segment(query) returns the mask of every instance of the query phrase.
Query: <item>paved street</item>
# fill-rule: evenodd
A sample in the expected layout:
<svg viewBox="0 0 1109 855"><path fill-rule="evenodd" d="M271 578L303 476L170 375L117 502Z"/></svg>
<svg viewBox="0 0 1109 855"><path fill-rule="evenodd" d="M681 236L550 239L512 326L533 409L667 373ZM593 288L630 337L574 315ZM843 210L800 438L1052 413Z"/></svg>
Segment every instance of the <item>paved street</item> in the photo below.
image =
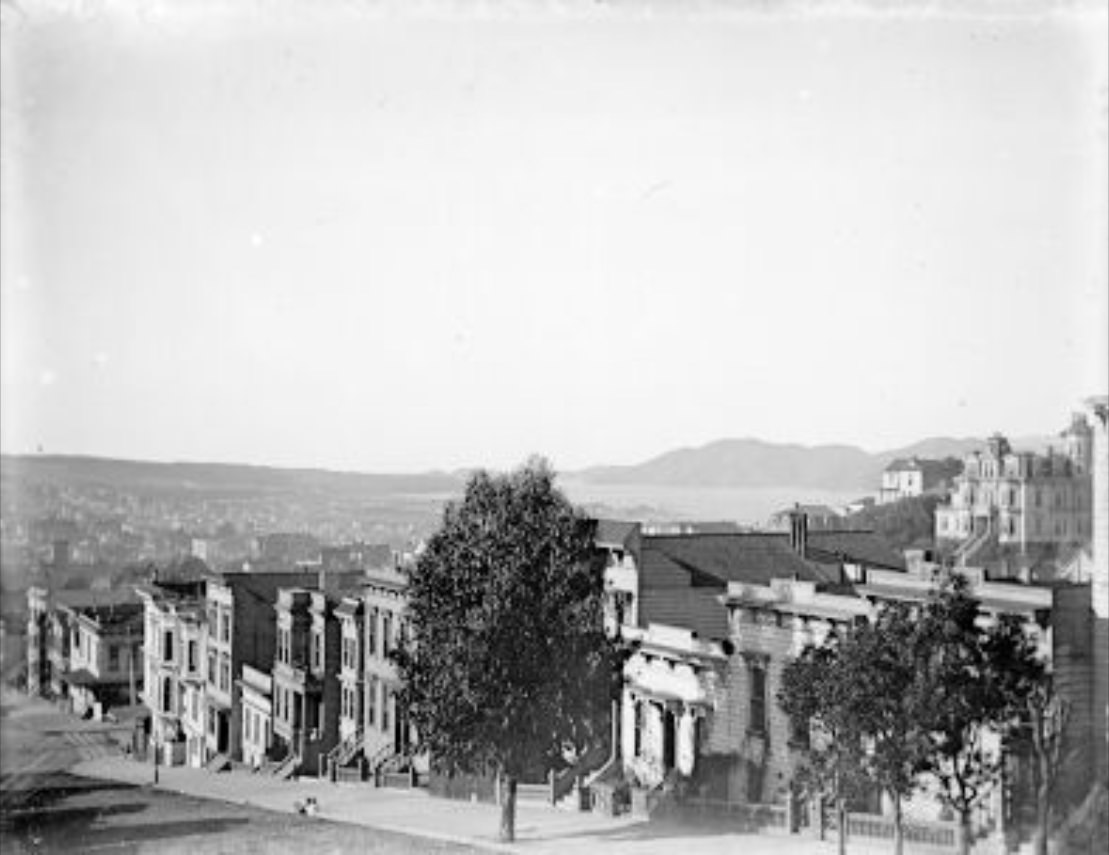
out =
<svg viewBox="0 0 1109 855"><path fill-rule="evenodd" d="M5 853L92 852L135 853L302 852L309 848L319 852L420 853L463 853L475 851L470 847L355 825L298 816L291 809L278 813L229 801L216 800L149 787L150 769L123 757L117 741L125 736L121 729L85 722L61 712L48 703L4 690L0 702L0 850ZM76 774L69 767L81 763L103 764L135 774L136 783Z"/></svg>
<svg viewBox="0 0 1109 855"><path fill-rule="evenodd" d="M647 855L672 855L676 852L759 855L832 855L835 845L806 838L745 834L731 827L708 824L694 826L611 818L524 802L519 806L516 845L506 847L496 840L500 810L491 805L432 798L426 792L376 788L362 784L334 784L310 779L285 782L243 770L217 774L184 767L159 768L159 786L153 787L153 766L127 758L119 747L125 730L81 721L40 700L5 691L1 707L3 756L0 766L3 812L0 839L4 852L104 851L123 852L294 852L310 846L322 852L462 852L485 850L547 855L603 851ZM319 817L298 816L294 805L312 795L319 801ZM888 848L853 844L851 851L884 851Z"/></svg>

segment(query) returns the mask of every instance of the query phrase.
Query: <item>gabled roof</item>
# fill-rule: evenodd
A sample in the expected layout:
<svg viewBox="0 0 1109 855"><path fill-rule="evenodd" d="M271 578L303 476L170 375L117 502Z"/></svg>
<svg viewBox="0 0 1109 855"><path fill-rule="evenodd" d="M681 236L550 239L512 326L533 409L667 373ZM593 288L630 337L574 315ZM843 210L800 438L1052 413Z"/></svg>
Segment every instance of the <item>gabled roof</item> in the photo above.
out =
<svg viewBox="0 0 1109 855"><path fill-rule="evenodd" d="M598 547L627 548L629 542L640 527L640 523L607 519L597 519L594 540Z"/></svg>
<svg viewBox="0 0 1109 855"><path fill-rule="evenodd" d="M840 532L808 532L805 558L794 549L786 532L750 532L726 534L644 535L638 558L640 578L639 624L662 623L691 629L704 638L725 638L728 631L726 610L717 598L730 582L769 586L773 579L794 579L815 584L819 590L851 593L851 585L843 580L840 567L848 562L904 572L904 559L872 531L844 531Z"/></svg>
<svg viewBox="0 0 1109 855"><path fill-rule="evenodd" d="M904 571L906 567L904 556L895 549L882 537L871 531L810 531L807 536L808 546L807 557L820 563L829 563L829 559L839 562L856 563Z"/></svg>
<svg viewBox="0 0 1109 855"><path fill-rule="evenodd" d="M674 570L679 570L689 575L692 586L725 587L728 580L767 585L773 578L794 578L821 583L838 581L838 576L807 561L791 548L786 533L754 533L660 536L644 536L640 560L641 586L650 586L653 576L672 575Z"/></svg>

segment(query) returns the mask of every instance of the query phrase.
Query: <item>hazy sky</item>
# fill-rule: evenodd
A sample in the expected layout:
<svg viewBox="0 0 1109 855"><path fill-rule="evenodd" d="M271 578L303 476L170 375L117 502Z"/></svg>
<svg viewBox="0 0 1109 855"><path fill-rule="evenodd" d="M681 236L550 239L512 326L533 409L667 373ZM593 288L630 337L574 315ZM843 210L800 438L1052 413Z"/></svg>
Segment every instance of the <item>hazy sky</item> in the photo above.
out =
<svg viewBox="0 0 1109 855"><path fill-rule="evenodd" d="M743 435L809 444L845 441L878 451L931 435L1031 434L1061 429L1082 398L1109 388L1106 20L1102 4L1018 4L1018 13L896 13L841 7L831 14L735 12L718 3L431 4L235 2L217 3L23 3L3 7L3 450L264 463L387 471L513 464L538 451L562 468L640 460L674 447Z"/></svg>

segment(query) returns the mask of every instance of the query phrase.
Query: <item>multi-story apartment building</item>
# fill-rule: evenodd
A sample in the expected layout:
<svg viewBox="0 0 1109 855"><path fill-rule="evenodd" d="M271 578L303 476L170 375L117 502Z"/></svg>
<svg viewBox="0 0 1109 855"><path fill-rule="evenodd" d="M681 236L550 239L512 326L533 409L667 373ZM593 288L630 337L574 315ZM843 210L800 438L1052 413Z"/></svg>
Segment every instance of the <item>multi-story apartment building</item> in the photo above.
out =
<svg viewBox="0 0 1109 855"><path fill-rule="evenodd" d="M143 604L144 702L151 712L150 736L155 750L162 752L166 763L170 765L184 763L199 767L205 760L204 741L205 703L203 657L205 645L204 580L153 582L135 589Z"/></svg>
<svg viewBox="0 0 1109 855"><path fill-rule="evenodd" d="M405 710L397 705L396 694L400 684L390 653L404 638L404 615L406 600L407 577L398 565L368 571L364 584L364 645L365 674L363 712L364 752L372 770L393 757L406 754L413 741L413 736Z"/></svg>
<svg viewBox="0 0 1109 855"><path fill-rule="evenodd" d="M1031 544L1084 542L1090 537L1092 521L1090 468L1091 460L1091 429L1083 416L1077 414L1063 435L1063 451L1049 448L1046 454L1014 451L1005 437L998 433L989 439L986 449L965 456L963 473L956 477L949 502L936 508L936 539L943 541L973 541L995 536L999 544L1023 547Z"/></svg>
<svg viewBox="0 0 1109 855"><path fill-rule="evenodd" d="M337 769L354 762L359 765L358 773L360 778L363 764L365 681L365 661L364 648L365 626L365 606L362 591L344 596L334 612L340 626L340 657L338 678L340 693L340 705L338 731L339 744L332 750L329 762Z"/></svg>
<svg viewBox="0 0 1109 855"><path fill-rule="evenodd" d="M71 655L78 618L87 614L96 619L100 614L110 615L113 609L124 610L138 602L130 589L102 590L64 590L53 592L46 588L33 586L27 590L28 609L26 654L27 660L27 684L29 693L60 699L71 698L69 676L71 669ZM111 645L103 648L106 653L114 646L118 651L121 641L113 637ZM104 669L107 674L109 662L105 660ZM93 678L86 676L79 678L87 681ZM140 670L139 681L144 677Z"/></svg>
<svg viewBox="0 0 1109 855"><path fill-rule="evenodd" d="M273 712L273 734L276 754L299 764L307 741L305 731L315 726L309 718L308 695L312 695L316 701L312 708L318 710L318 700L321 688L312 681L309 668L311 637L311 593L308 589L284 588L279 590L276 603L276 646L272 674Z"/></svg>
<svg viewBox="0 0 1109 855"><path fill-rule="evenodd" d="M74 713L100 720L111 708L136 704L143 681L142 645L143 641L143 608L138 598L129 598L123 601L82 607L59 604L58 608L69 613L70 639L70 663L65 678Z"/></svg>
<svg viewBox="0 0 1109 855"><path fill-rule="evenodd" d="M341 649L340 620L334 611L344 598L343 591L325 589L285 588L279 590L276 606L277 646L273 669L274 735L287 757L296 759L287 769L303 774L319 774L328 761L328 756L338 743L342 692L339 678Z"/></svg>

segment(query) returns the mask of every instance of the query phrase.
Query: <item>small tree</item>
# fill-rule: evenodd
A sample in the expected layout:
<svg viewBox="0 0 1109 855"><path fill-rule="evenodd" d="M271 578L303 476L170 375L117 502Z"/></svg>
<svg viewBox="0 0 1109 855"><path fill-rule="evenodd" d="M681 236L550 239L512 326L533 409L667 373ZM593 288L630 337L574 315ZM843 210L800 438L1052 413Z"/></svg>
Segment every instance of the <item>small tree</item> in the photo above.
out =
<svg viewBox="0 0 1109 855"><path fill-rule="evenodd" d="M798 777L805 793L823 799L827 794L832 797L836 810L839 854L846 853L847 802L866 785L865 760L858 718L854 715L852 691L847 675L850 665L841 655L839 636L832 632L821 646L807 646L798 658L789 663L783 671L778 703L797 726L814 729L806 764ZM823 833L823 811L821 811L821 829Z"/></svg>
<svg viewBox="0 0 1109 855"><path fill-rule="evenodd" d="M595 557L592 523L580 515L554 486L554 475L544 461L532 461L522 469L501 477L482 472L472 475L460 504L448 504L440 527L410 573L407 610L412 642L395 656L404 685L399 700L406 705L422 745L442 770L496 774L503 783L501 837L509 842L515 837L515 797L517 780L528 771L558 769L608 734L608 716L618 668L618 650L602 631L603 566Z"/></svg>
<svg viewBox="0 0 1109 855"><path fill-rule="evenodd" d="M995 750L988 743L991 736L999 742L1010 731L1024 701L1025 685L1041 670L1022 618L1003 615L989 626L963 577L954 577L943 584L927 604L918 626L920 642L930 653L921 665L927 690L921 718L928 730L929 752L923 767L934 774L941 786L941 800L958 815L960 824L960 851L969 852L972 811L984 800L999 778L1003 759L999 744Z"/></svg>
<svg viewBox="0 0 1109 855"><path fill-rule="evenodd" d="M928 695L929 688L918 666L921 658L926 654L917 631L912 609L905 603L888 603L882 607L873 621L857 624L846 638L840 653L850 664L846 676L850 686L851 710L867 745L865 766L868 777L889 796L893 806L895 852L900 855L904 849L903 802L917 789L919 772L925 764L927 735L922 727L920 710Z"/></svg>
<svg viewBox="0 0 1109 855"><path fill-rule="evenodd" d="M1001 618L988 634L985 647L994 677L1009 705L1008 733L1014 746L1024 748L1030 758L1036 815L1035 852L1039 855L1047 855L1056 792L1067 751L1066 729L1071 708L1058 693L1052 675L1038 653L1035 642L1025 629L1025 622L1013 615Z"/></svg>
<svg viewBox="0 0 1109 855"><path fill-rule="evenodd" d="M889 795L894 807L895 851L903 852L902 802L915 790L927 743L918 711L927 690L916 664L921 653L910 608L902 604L883 605L873 621L863 621L829 636L821 647L809 647L786 670L780 702L788 714L799 720L814 719L827 738L811 751L806 775L835 792L842 832L847 797L870 783Z"/></svg>
<svg viewBox="0 0 1109 855"><path fill-rule="evenodd" d="M1030 693L1026 702L1029 720L1028 727L1034 761L1033 778L1036 793L1037 829L1035 848L1036 855L1047 855L1049 837L1051 833L1057 787L1067 753L1066 729L1070 716L1070 705L1057 694L1048 677Z"/></svg>

